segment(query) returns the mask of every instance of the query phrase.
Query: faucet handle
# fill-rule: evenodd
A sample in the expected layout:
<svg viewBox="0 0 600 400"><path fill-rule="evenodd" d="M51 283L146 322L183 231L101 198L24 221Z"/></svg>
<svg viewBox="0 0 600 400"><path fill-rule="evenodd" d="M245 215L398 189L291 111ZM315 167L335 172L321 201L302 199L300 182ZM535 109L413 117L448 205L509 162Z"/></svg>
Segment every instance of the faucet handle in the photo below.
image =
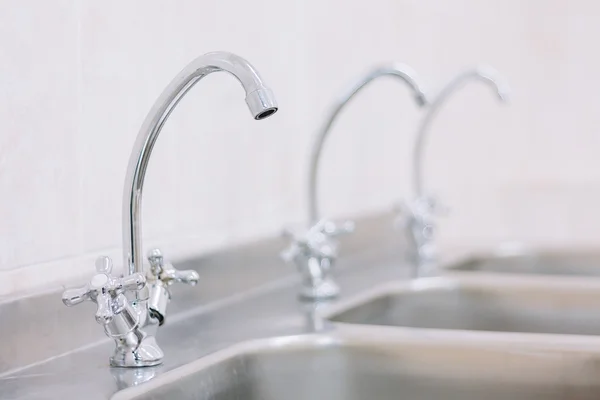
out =
<svg viewBox="0 0 600 400"><path fill-rule="evenodd" d="M111 322L117 310L122 308L122 303L126 300L122 294L127 291L133 291L142 289L146 283L145 278L142 274L137 273L121 278L114 277L111 273L113 265L111 258L102 256L97 259L95 264L97 273L86 285L77 288L73 288L65 290L62 295L62 300L65 305L70 307L81 303L87 300L91 301L97 304L96 321L101 324L107 325Z"/></svg>
<svg viewBox="0 0 600 400"><path fill-rule="evenodd" d="M337 254L337 240L332 240L339 236L350 233L354 231L354 223L351 221L347 221L338 226L335 222L328 220L320 220L301 235L290 235L292 240L290 247L280 254L283 259L288 262L300 257L311 258L309 257L330 258L335 258Z"/></svg>
<svg viewBox="0 0 600 400"><path fill-rule="evenodd" d="M284 261L294 264L302 276L302 284L299 295L303 299L314 300L333 298L339 294L339 289L332 276L332 269L338 254L338 241L336 237L352 232L354 228L353 222L347 221L338 226L334 221L320 220L308 229L297 235L293 234L286 235L292 239L289 247L280 254Z"/></svg>
<svg viewBox="0 0 600 400"><path fill-rule="evenodd" d="M199 276L197 272L193 270L178 270L169 263L165 263L164 257L160 249L154 248L148 254L148 260L151 266L151 270L154 276L155 276L160 280L167 285L170 285L175 282L188 284L193 286L197 284L199 280Z"/></svg>
<svg viewBox="0 0 600 400"><path fill-rule="evenodd" d="M413 212L416 214L430 216L447 216L450 210L446 205L439 201L438 197L432 196L425 196L415 199L412 205Z"/></svg>
<svg viewBox="0 0 600 400"><path fill-rule="evenodd" d="M336 237L348 234L354 232L355 228L354 222L350 220L347 220L338 225L334 222L329 220L323 220L316 225L316 226L322 233L330 237Z"/></svg>

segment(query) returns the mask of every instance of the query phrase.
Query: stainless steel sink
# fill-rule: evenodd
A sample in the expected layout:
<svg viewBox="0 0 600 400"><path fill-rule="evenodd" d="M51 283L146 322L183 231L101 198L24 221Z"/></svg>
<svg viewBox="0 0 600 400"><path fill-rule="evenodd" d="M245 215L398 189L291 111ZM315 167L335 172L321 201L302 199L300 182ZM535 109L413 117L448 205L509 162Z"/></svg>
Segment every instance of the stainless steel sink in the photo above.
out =
<svg viewBox="0 0 600 400"><path fill-rule="evenodd" d="M521 400L527 399L562 400L597 400L600 396L600 357L598 341L586 348L558 348L552 343L516 343L411 335L400 335L385 328L353 327L322 335L309 335L261 340L240 344L164 374L145 384L117 393L111 400L173 399L184 400L390 400Z"/></svg>
<svg viewBox="0 0 600 400"><path fill-rule="evenodd" d="M540 277L493 277L471 274L471 276L456 276L418 279L411 282L384 285L333 310L325 317L336 322L437 329L560 334L600 335L600 283L584 279L566 282L544 279Z"/></svg>
<svg viewBox="0 0 600 400"><path fill-rule="evenodd" d="M576 252L522 252L515 254L504 254L500 253L481 256L477 256L470 258L465 261L450 265L448 269L452 271L479 272L498 273L521 274L531 274L571 276L600 276L600 253L591 251Z"/></svg>

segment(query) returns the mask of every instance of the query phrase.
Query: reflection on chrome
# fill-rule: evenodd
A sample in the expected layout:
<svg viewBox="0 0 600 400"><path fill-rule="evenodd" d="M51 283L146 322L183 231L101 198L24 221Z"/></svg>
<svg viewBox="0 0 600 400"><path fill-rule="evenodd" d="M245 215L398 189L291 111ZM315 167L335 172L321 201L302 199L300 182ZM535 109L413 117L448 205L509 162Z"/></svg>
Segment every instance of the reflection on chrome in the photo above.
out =
<svg viewBox="0 0 600 400"><path fill-rule="evenodd" d="M371 82L381 77L388 76L394 77L407 84L411 90L418 105L423 106L426 102L425 93L418 81L415 73L409 66L402 64L391 64L376 67L371 70L347 91L332 107L321 129L317 135L312 150L309 168L308 195L308 222L309 228L299 234L291 235L292 242L288 250L283 253L285 260L294 263L302 277L302 284L299 295L302 299L313 300L333 298L339 295L340 290L333 278L332 271L337 255L338 242L337 237L353 231L354 223L347 221L338 227L334 222L322 218L318 209L317 190L317 179L321 156L324 145L333 125L340 113L353 97Z"/></svg>
<svg viewBox="0 0 600 400"><path fill-rule="evenodd" d="M435 217L445 212L444 207L440 205L436 199L424 193L423 184L423 156L425 144L431 124L438 112L452 94L472 80L479 80L490 85L501 101L507 102L510 90L506 81L497 71L488 66L479 66L460 73L443 87L436 96L431 97L426 113L422 119L418 129L412 156L413 170L412 182L414 193L414 197L412 201L402 206L402 215L400 219L401 224L406 231L410 242L409 249L409 260L413 266L413 277L426 276L431 273L435 273L438 267L437 262L437 248L434 242L436 227Z"/></svg>
<svg viewBox="0 0 600 400"><path fill-rule="evenodd" d="M68 307L90 299L98 305L97 320L104 328L107 335L115 340L116 348L110 360L110 365L118 367L146 367L161 364L163 357L163 352L155 341L156 329L165 322L167 306L171 298L169 286L174 283L197 284L199 277L195 270L179 271L164 259L160 249L151 250L148 254L149 269L145 266L142 254L142 199L144 179L154 146L167 119L179 102L192 87L208 74L221 71L228 72L240 82L246 93L246 102L254 120L261 120L275 113L278 108L272 93L264 84L256 69L244 59L234 54L223 52L215 52L200 56L187 65L166 88L153 105L139 132L131 155L126 177L123 204L123 237L124 263L127 274L122 280L111 276L112 261L105 256L97 261L97 273L87 286L68 290L63 293L63 301ZM125 296L125 292L131 292L130 299Z"/></svg>

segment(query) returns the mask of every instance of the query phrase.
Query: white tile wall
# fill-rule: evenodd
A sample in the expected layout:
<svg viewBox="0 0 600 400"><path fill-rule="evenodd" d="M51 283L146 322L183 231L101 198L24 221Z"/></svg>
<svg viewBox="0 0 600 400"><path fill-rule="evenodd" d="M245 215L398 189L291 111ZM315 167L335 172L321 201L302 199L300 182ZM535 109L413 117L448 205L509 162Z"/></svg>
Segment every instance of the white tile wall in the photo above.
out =
<svg viewBox="0 0 600 400"><path fill-rule="evenodd" d="M368 3L344 0L165 1L0 0L0 295L63 284L91 274L95 256L106 253L121 261L121 199L126 165L137 131L152 103L172 77L193 57L212 50L231 50L251 60L278 95L281 110L274 118L253 123L244 105L242 89L229 75L212 75L190 92L166 125L149 167L144 202L145 245L158 244L173 258L202 252L212 247L274 233L286 223L300 221L305 215L305 177L311 140L333 98L374 63L398 59L409 64L434 88L465 66L485 61L506 74L515 90L511 106L500 108L485 86L473 84L457 95L436 121L427 152L427 185L452 208L452 214L443 221L441 241L446 245L484 245L517 238L538 245L600 245L600 161L600 114L596 111L600 98L599 60L594 39L600 34L600 6L591 0L566 1L474 0L373 0ZM321 188L322 208L330 215L351 214L390 206L394 200L409 195L409 166L412 137L419 115L405 86L385 78L370 87L350 105L335 128L324 155Z"/></svg>

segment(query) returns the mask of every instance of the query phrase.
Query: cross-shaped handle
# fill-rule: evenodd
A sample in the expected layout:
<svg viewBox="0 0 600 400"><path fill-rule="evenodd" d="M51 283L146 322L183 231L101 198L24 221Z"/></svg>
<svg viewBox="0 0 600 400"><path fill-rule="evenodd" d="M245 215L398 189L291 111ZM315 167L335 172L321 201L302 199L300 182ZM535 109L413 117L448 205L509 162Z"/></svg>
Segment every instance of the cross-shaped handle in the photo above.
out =
<svg viewBox="0 0 600 400"><path fill-rule="evenodd" d="M110 323L116 313L120 312L125 302L127 301L123 293L127 291L134 291L142 289L146 283L145 277L141 274L137 273L120 278L115 277L111 274L113 265L111 258L102 256L97 259L95 264L97 273L86 285L76 288L67 289L63 292L62 299L64 304L70 307L81 303L87 300L91 301L97 304L96 321L102 325L106 325Z"/></svg>
<svg viewBox="0 0 600 400"><path fill-rule="evenodd" d="M151 266L152 273L160 280L168 286L174 283L185 283L193 286L197 284L199 279L199 276L197 272L193 270L178 270L174 268L172 264L165 262L163 255L160 249L157 248L150 251L147 258Z"/></svg>

